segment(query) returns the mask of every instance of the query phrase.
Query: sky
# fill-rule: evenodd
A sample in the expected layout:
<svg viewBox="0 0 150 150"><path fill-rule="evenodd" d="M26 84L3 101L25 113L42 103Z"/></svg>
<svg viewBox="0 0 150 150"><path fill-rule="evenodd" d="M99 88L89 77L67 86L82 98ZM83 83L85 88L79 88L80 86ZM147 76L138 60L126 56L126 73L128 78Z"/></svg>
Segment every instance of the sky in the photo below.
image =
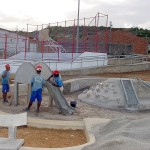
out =
<svg viewBox="0 0 150 150"><path fill-rule="evenodd" d="M27 24L31 24L33 29L38 25L47 24L51 23L77 19L78 13L78 0L5 0L1 1L0 18L0 28L12 30L27 31L27 25ZM110 22L112 22L112 27L117 28L140 27L138 28L150 29L150 0L80 0L79 19L93 17L99 12L108 15L108 26L110 26ZM105 22L105 17L102 21Z"/></svg>

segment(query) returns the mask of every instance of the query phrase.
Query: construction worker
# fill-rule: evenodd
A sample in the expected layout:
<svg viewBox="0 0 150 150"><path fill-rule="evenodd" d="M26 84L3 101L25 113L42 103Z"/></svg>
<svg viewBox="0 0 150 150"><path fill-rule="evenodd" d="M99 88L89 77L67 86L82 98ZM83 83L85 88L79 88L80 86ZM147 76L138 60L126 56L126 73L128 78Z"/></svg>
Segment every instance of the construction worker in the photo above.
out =
<svg viewBox="0 0 150 150"><path fill-rule="evenodd" d="M48 80L50 83L52 78L52 84L55 86L59 87L62 93L63 91L63 83L62 78L58 70L54 70L52 73L52 74L49 78Z"/></svg>
<svg viewBox="0 0 150 150"><path fill-rule="evenodd" d="M32 87L31 92L31 94L30 101L27 108L26 107L25 111L30 111L30 108L35 100L37 99L37 108L36 112L38 113L39 111L42 99L42 89L45 83L45 80L41 74L42 68L42 66L41 65L37 65L36 68L37 74L32 77L31 84L31 89Z"/></svg>
<svg viewBox="0 0 150 150"><path fill-rule="evenodd" d="M10 89L10 85L9 84L11 83L10 76L10 66L11 65L7 64L5 66L6 69L2 72L2 87L3 101L5 103L9 103L9 101L7 99L7 93L8 93Z"/></svg>

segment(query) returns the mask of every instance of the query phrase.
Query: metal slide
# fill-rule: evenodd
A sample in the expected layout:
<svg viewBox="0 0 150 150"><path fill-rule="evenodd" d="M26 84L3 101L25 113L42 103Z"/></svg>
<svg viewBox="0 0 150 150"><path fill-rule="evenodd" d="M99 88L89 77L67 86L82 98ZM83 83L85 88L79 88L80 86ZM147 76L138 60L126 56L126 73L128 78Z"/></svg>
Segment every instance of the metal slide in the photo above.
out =
<svg viewBox="0 0 150 150"><path fill-rule="evenodd" d="M137 106L138 104L138 98L135 90L133 85L132 81L128 80L123 80L125 79L122 80L121 78L121 81L125 95L126 99L126 102L128 107Z"/></svg>
<svg viewBox="0 0 150 150"><path fill-rule="evenodd" d="M55 103L57 108L63 113L61 114L66 114L64 115L70 114L70 115L74 113L75 109L69 105L65 98L61 92L58 87L52 85L51 83L47 82L46 82L45 86L47 87L48 91L50 94Z"/></svg>

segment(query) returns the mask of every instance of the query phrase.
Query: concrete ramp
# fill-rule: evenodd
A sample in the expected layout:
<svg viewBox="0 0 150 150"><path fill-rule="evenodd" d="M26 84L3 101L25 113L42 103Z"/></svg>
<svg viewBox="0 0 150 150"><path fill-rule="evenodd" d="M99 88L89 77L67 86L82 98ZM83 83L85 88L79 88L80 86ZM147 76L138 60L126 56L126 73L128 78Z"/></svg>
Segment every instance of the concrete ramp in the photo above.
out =
<svg viewBox="0 0 150 150"><path fill-rule="evenodd" d="M138 104L138 98L135 90L133 84L131 80L129 80L121 79L121 81L123 88L126 100L126 103L128 107L137 106Z"/></svg>
<svg viewBox="0 0 150 150"><path fill-rule="evenodd" d="M75 112L74 108L73 108L70 106L61 92L58 87L52 85L51 83L47 82L46 81L46 86L48 90L48 91L50 94L55 103L57 108L64 114L66 115L69 114L69 115L73 114L74 110Z"/></svg>

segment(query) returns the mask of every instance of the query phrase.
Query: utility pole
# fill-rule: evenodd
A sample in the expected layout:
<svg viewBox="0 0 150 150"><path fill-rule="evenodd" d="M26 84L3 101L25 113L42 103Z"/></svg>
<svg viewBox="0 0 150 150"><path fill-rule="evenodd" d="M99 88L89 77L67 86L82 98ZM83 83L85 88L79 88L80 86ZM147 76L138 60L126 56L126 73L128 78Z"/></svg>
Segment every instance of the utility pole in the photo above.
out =
<svg viewBox="0 0 150 150"><path fill-rule="evenodd" d="M145 36L147 44L146 56L147 55L149 54L149 43L147 33Z"/></svg>
<svg viewBox="0 0 150 150"><path fill-rule="evenodd" d="M112 21L110 21L110 34L109 47L109 55L112 49L112 28L113 24L112 26Z"/></svg>
<svg viewBox="0 0 150 150"><path fill-rule="evenodd" d="M77 29L76 42L76 53L78 53L79 49L79 21L80 7L80 0L78 0L78 10L77 23Z"/></svg>

